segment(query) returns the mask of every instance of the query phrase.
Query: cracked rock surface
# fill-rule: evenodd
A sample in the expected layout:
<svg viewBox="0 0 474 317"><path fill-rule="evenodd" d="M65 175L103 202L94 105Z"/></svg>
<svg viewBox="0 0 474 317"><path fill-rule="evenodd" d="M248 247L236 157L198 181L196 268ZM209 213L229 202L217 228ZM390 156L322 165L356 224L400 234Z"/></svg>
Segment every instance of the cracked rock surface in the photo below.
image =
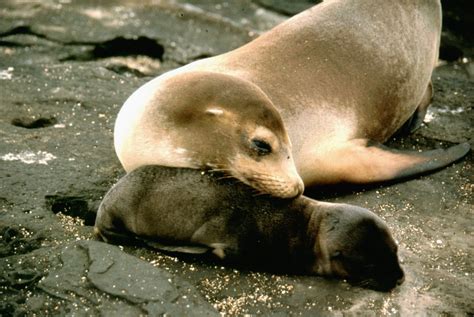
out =
<svg viewBox="0 0 474 317"><path fill-rule="evenodd" d="M201 316L214 316L218 315L211 305L204 301L202 297L193 286L162 269L121 251L118 247L95 241L80 241L65 245L60 251L59 258L61 265L57 268L50 269L48 275L38 283L38 288L47 294L62 300L60 313L78 313L88 309L91 314L123 314L128 315L149 314L157 316L162 314L185 315L192 309L193 314ZM36 296L34 300L38 301L45 300L41 296ZM99 294L108 294L107 299ZM133 273L129 268L134 268Z"/></svg>
<svg viewBox="0 0 474 317"><path fill-rule="evenodd" d="M162 0L154 1L105 0L101 1L35 0L0 1L0 316L43 315L131 316L144 315L201 316L254 314L275 315L341 315L345 314L406 315L472 315L474 287L473 188L472 153L459 162L438 172L400 183L382 186L321 188L305 194L321 200L350 203L371 209L384 219L398 242L406 278L405 283L388 294L350 286L346 282L309 276L288 276L228 267L202 258L164 254L146 248L112 246L92 239L92 227L99 202L105 193L124 173L114 153L112 141L114 120L121 105L134 90L153 77L197 59L221 53L242 45L316 1L239 0L233 1ZM444 60L433 74L435 96L424 126L412 135L389 141L393 147L425 150L463 142L473 143L474 66L473 59L472 15L465 0L445 3L441 56Z"/></svg>

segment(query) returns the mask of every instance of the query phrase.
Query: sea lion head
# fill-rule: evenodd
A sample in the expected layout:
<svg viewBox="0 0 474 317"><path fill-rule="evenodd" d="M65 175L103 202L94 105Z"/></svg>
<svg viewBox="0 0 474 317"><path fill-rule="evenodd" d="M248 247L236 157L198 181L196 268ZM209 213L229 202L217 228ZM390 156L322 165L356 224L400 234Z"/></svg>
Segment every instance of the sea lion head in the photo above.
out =
<svg viewBox="0 0 474 317"><path fill-rule="evenodd" d="M255 85L247 81L228 75L206 72L195 72L176 75L167 82L168 89L175 91L176 98L166 105L167 121L172 138L178 147L184 150L195 168L207 167L216 170L220 170L250 186L260 192L283 198L290 198L300 195L303 191L304 186L301 178L297 172L291 151L291 144L281 117L269 98Z"/></svg>
<svg viewBox="0 0 474 317"><path fill-rule="evenodd" d="M349 205L337 204L334 209L324 212L318 222L317 234L315 238L314 251L316 258L316 262L313 267L314 273L333 276L346 279L353 284L381 291L388 291L404 281L404 273L400 266L397 254L397 246L388 229L381 219L371 212L365 209Z"/></svg>

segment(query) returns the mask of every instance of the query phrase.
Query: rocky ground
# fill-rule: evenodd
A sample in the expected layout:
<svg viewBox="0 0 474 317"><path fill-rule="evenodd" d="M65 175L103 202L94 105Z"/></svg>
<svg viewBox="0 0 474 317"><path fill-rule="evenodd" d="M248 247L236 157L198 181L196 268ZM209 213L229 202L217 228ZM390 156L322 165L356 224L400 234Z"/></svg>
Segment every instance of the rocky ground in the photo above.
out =
<svg viewBox="0 0 474 317"><path fill-rule="evenodd" d="M388 294L350 286L344 282L317 277L276 275L248 270L238 270L196 258L177 257L142 248L112 246L92 240L92 226L97 206L105 192L124 173L113 151L112 130L116 114L127 96L150 78L196 59L217 54L239 46L293 14L309 6L312 1L241 0L237 1L139 1L5 0L0 3L0 276L0 315L157 315L216 315L220 314L315 315L369 314L374 315L474 315L474 282L473 193L472 153L456 164L433 174L397 184L360 188L334 188L307 193L318 199L350 203L370 208L386 221L400 245L400 254L406 274L406 283ZM474 65L472 61L472 14L459 1L446 7L441 57L446 60L434 73L435 99L424 126L411 137L391 141L392 146L419 149L438 148L461 142L473 142Z"/></svg>

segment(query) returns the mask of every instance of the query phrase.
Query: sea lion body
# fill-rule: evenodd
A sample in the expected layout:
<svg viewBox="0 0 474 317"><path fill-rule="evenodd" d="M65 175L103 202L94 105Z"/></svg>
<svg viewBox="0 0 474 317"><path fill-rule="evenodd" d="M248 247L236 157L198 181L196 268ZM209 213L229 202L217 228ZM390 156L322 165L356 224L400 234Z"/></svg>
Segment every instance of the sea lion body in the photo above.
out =
<svg viewBox="0 0 474 317"><path fill-rule="evenodd" d="M441 26L441 9L439 0L333 0L324 2L295 16L249 43L228 53L194 62L158 77L142 87L127 100L118 117L115 129L115 147L119 158L127 171L148 164L200 168L208 166L227 170L231 175L261 191L280 197L291 197L301 193L300 176L306 186L344 182L367 183L403 178L439 168L457 160L468 152L470 146L462 144L444 151L412 152L393 151L379 145L404 126L411 131L420 125L432 97L431 75L438 58ZM234 133L224 142L217 144L211 140L221 138L223 129L214 134L204 129L181 129L170 109L179 109L183 113L212 113L232 131L235 126L254 124L253 130L264 127L273 139L268 142L265 135L256 138L273 153L273 143L278 147L274 155L264 155L248 159L241 164L234 163L236 156L245 153L243 146L231 153L208 157L211 151L218 152L243 140L249 145L253 139L246 139L245 134ZM252 104L253 110L268 109L271 125L261 119L260 115L247 112L248 99L266 100ZM202 88L195 84L201 80L213 82L213 88ZM261 179L268 180L273 174L278 185L266 186ZM192 137L200 142L182 141ZM241 101L229 100L240 95ZM187 121L191 128L193 119ZM263 176L252 178L260 172Z"/></svg>
<svg viewBox="0 0 474 317"><path fill-rule="evenodd" d="M165 250L202 253L209 249L217 256L228 261L289 272L341 277L376 289L387 290L392 288L403 279L403 273L398 262L396 245L385 224L374 214L362 208L343 204L332 204L320 202L301 196L294 200L272 198L268 195L252 196L252 187L205 172L193 169L146 166L137 169L123 177L105 196L99 208L95 225L96 235L108 242L130 242L132 237L144 239L151 245Z"/></svg>
<svg viewBox="0 0 474 317"><path fill-rule="evenodd" d="M246 45L223 55L195 62L185 67L182 71L208 71L228 74L253 82L265 92L280 113L288 131L298 166L304 158L299 156L309 148L314 149L314 139L319 140L321 147L326 147L325 143L344 142L351 139L366 138L383 143L398 130L417 109L429 87L432 71L437 63L441 28L441 12L439 1L427 0L392 1L388 0L334 0L324 2L290 19Z"/></svg>

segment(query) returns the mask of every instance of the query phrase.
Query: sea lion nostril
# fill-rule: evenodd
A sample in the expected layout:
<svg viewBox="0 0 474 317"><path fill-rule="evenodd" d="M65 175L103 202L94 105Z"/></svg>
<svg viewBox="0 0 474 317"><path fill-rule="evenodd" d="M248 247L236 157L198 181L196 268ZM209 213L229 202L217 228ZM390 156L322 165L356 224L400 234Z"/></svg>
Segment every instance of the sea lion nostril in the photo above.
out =
<svg viewBox="0 0 474 317"><path fill-rule="evenodd" d="M302 181L298 181L293 187L289 188L289 190L287 193L286 197L281 197L284 198L296 198L302 195L304 191L304 184Z"/></svg>

